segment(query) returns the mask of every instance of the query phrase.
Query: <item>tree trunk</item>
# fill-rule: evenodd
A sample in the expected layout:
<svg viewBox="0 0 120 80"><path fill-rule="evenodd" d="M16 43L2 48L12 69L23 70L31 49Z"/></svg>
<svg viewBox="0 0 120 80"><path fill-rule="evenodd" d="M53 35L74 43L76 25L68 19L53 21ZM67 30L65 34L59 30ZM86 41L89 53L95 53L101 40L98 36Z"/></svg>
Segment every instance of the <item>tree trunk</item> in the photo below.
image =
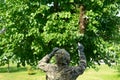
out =
<svg viewBox="0 0 120 80"><path fill-rule="evenodd" d="M7 63L8 63L7 71L10 72L10 69L9 58Z"/></svg>
<svg viewBox="0 0 120 80"><path fill-rule="evenodd" d="M81 5L80 8L80 12L79 25L80 33L84 33L85 31L85 22L86 24L85 19L85 10L83 5Z"/></svg>
<svg viewBox="0 0 120 80"><path fill-rule="evenodd" d="M56 0L54 0L54 11L57 12L59 8L58 3L58 1Z"/></svg>

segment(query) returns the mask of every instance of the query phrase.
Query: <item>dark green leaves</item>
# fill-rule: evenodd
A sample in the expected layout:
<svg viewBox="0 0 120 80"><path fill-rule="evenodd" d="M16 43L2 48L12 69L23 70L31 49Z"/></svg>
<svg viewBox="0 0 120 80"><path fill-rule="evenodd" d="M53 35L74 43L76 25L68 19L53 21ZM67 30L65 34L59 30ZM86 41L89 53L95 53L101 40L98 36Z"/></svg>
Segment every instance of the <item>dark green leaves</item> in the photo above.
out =
<svg viewBox="0 0 120 80"><path fill-rule="evenodd" d="M46 54L50 53L51 49L55 47L65 48L71 55L71 62L76 64L78 60L77 49L77 43L78 41L82 43L85 47L85 53L88 61L87 61L89 66L95 62L99 63L100 60L104 60L107 65L111 62L109 61L113 59L113 51L109 48L114 45L111 45L116 38L118 39L118 35L115 34L117 34L119 29L118 25L119 23L119 19L116 15L119 9L119 0L110 1L106 0L33 0L6 0L6 2L3 0L0 3L0 31L2 28L6 28L6 32L4 34L0 34L0 56L1 62L3 57L3 56L7 56L9 59L25 66L26 63L32 65L36 65L38 60L39 60ZM85 6L86 16L88 16L89 20L86 27L86 30L84 34L80 34L78 29L79 25L79 8L80 4ZM115 55L118 51L114 49Z"/></svg>

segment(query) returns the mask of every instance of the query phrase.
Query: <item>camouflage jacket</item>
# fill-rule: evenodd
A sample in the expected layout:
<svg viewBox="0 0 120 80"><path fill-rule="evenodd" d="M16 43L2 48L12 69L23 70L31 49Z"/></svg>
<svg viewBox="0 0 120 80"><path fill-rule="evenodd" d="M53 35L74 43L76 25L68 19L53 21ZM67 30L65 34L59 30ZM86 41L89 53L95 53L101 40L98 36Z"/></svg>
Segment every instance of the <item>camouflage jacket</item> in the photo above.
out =
<svg viewBox="0 0 120 80"><path fill-rule="evenodd" d="M46 72L46 80L76 80L79 75L83 74L84 71L86 67L86 58L84 54L81 54L80 57L79 65L77 66L71 66L65 65L67 66L60 67L54 64L49 63L49 62L51 58L49 55L47 55L40 60L38 64L38 67Z"/></svg>

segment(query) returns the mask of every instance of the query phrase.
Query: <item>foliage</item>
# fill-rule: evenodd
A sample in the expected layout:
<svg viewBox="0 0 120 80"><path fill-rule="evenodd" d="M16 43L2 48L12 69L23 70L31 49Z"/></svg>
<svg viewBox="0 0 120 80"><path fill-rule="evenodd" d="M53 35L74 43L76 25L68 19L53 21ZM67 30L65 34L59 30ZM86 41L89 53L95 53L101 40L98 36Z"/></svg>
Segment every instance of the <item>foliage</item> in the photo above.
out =
<svg viewBox="0 0 120 80"><path fill-rule="evenodd" d="M44 55L49 53L52 49L52 48L58 46L56 47L65 48L71 55L72 63L76 64L78 60L77 49L77 43L78 41L82 43L85 47L85 52L89 66L96 62L99 64L99 61L103 59L106 64L110 64L110 62L116 54L112 54L113 52L109 49L112 45L111 44L114 38L114 37L118 32L118 24L119 19L116 15L118 11L120 6L119 7L120 1L118 0L113 0L115 1L109 0L58 0L1 0L0 7L0 29L4 28L3 27L7 29L5 34L0 34L0 62L4 64L3 59L5 56L12 61L23 65L24 67L26 63L32 65L37 65L37 61L41 59ZM85 33L80 35L78 25L79 27L78 21L79 23L79 8L80 4L85 6L86 14L89 18L88 24L87 24Z"/></svg>

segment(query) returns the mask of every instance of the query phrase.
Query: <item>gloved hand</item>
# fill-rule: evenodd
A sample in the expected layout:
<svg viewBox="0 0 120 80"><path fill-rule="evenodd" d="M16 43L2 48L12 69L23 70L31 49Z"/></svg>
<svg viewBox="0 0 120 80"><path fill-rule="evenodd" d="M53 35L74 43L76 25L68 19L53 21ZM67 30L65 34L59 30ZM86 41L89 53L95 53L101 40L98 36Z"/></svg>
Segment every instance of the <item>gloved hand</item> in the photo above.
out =
<svg viewBox="0 0 120 80"><path fill-rule="evenodd" d="M82 52L84 51L84 46L80 43L78 41L78 51L79 49L81 53Z"/></svg>
<svg viewBox="0 0 120 80"><path fill-rule="evenodd" d="M84 46L80 43L78 41L78 54L79 56L84 54Z"/></svg>
<svg viewBox="0 0 120 80"><path fill-rule="evenodd" d="M57 50L59 50L58 46L57 48L56 46L54 49L53 47L53 51L48 55L51 57L54 55Z"/></svg>
<svg viewBox="0 0 120 80"><path fill-rule="evenodd" d="M57 47L56 47L52 49L54 50L53 51L55 52L60 49Z"/></svg>

